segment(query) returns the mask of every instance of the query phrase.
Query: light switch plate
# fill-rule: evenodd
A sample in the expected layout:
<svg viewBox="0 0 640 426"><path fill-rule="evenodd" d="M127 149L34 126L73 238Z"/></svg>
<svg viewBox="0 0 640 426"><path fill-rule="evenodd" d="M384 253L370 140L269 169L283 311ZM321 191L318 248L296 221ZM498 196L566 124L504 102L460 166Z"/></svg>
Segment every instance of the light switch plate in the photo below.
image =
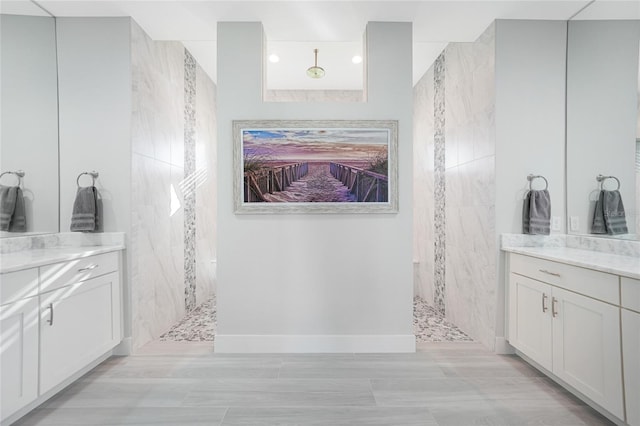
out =
<svg viewBox="0 0 640 426"><path fill-rule="evenodd" d="M561 227L561 224L560 217L556 216L553 216L552 219L551 229L554 231L560 231Z"/></svg>
<svg viewBox="0 0 640 426"><path fill-rule="evenodd" d="M579 217L577 216L571 216L570 219L570 231L579 231Z"/></svg>

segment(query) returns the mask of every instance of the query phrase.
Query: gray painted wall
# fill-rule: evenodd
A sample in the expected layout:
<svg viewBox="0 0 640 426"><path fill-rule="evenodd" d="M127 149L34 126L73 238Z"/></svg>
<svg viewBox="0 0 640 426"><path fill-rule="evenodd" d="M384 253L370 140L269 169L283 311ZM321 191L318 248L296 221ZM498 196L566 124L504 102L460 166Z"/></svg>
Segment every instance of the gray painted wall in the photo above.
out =
<svg viewBox="0 0 640 426"><path fill-rule="evenodd" d="M566 53L566 21L497 20L496 27L496 226L494 238L498 239L501 233L522 233L522 205L524 196L529 187L526 177L529 173L545 176L548 180L551 199L551 215L560 218L561 228L553 233L564 233L565 201L565 75ZM496 244L498 287L496 293L496 325L495 332L499 342L503 342L505 311L505 264L503 255ZM534 188L541 188L539 181L534 184Z"/></svg>
<svg viewBox="0 0 640 426"><path fill-rule="evenodd" d="M411 25L406 23L369 23L367 29L368 99L366 103L271 103L262 101L263 31L261 23L219 23L218 28L218 201L218 332L215 351L324 351L413 350L415 341L412 328L412 142ZM399 120L399 213L382 215L351 214L315 215L233 215L232 121L240 119L372 119Z"/></svg>

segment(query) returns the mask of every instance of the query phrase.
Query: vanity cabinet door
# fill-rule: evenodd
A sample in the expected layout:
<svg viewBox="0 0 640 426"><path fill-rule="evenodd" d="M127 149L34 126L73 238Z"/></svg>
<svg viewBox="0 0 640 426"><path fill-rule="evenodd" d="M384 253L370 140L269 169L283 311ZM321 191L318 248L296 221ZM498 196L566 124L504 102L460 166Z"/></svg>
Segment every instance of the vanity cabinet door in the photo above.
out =
<svg viewBox="0 0 640 426"><path fill-rule="evenodd" d="M0 415L3 420L37 398L38 386L38 297L31 297L13 302L0 307L0 331L1 335L0 346Z"/></svg>
<svg viewBox="0 0 640 426"><path fill-rule="evenodd" d="M47 392L114 347L120 340L120 301L118 273L110 273L100 277L69 285L40 295L40 394Z"/></svg>
<svg viewBox="0 0 640 426"><path fill-rule="evenodd" d="M632 426L640 426L640 313L634 312L626 309L622 309L622 342L624 366L624 374L625 394L627 413L627 423Z"/></svg>
<svg viewBox="0 0 640 426"><path fill-rule="evenodd" d="M550 285L517 274L511 273L509 293L510 302L509 313L509 342L524 354L548 370L552 370L552 336L551 295L552 289Z"/></svg>
<svg viewBox="0 0 640 426"><path fill-rule="evenodd" d="M624 419L621 355L620 326L620 308L600 301L558 288L554 288L551 308L553 317L553 373L570 385L619 418Z"/></svg>

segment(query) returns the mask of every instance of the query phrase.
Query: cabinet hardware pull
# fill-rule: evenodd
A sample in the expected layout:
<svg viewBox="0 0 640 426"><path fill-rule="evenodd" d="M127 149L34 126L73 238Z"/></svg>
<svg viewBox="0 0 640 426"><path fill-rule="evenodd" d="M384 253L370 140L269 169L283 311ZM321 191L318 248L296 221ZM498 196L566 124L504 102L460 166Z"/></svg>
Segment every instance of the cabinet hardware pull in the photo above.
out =
<svg viewBox="0 0 640 426"><path fill-rule="evenodd" d="M542 293L542 310L545 314L548 309L548 307L546 305L546 299L548 299L548 296L544 293Z"/></svg>
<svg viewBox="0 0 640 426"><path fill-rule="evenodd" d="M78 272L83 272L87 271L92 270L98 267L98 264L92 264L88 266L83 268L78 269Z"/></svg>
<svg viewBox="0 0 640 426"><path fill-rule="evenodd" d="M50 303L48 307L49 311L49 318L47 321L47 323L51 326L53 326L54 314L54 312L53 303Z"/></svg>
<svg viewBox="0 0 640 426"><path fill-rule="evenodd" d="M552 317L555 318L558 314L557 310L556 309L556 303L559 301L554 297L552 297Z"/></svg>
<svg viewBox="0 0 640 426"><path fill-rule="evenodd" d="M542 269L539 269L540 272L550 275L558 277L562 276L558 273L550 272L550 271Z"/></svg>

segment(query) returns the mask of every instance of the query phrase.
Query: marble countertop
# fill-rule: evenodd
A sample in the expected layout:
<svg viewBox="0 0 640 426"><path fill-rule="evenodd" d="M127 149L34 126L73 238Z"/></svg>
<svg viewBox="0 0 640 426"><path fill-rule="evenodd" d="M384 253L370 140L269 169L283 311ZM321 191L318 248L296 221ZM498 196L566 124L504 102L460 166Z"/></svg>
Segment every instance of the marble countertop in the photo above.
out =
<svg viewBox="0 0 640 426"><path fill-rule="evenodd" d="M60 247L24 250L11 253L4 253L0 255L0 273L6 273L55 263L68 261L99 254L121 250L126 247L121 244L115 244L111 245L90 246L68 247Z"/></svg>
<svg viewBox="0 0 640 426"><path fill-rule="evenodd" d="M636 279L640 279L640 258L632 256L627 256L582 249L566 247L503 247L502 250L507 252L516 253L577 266Z"/></svg>

